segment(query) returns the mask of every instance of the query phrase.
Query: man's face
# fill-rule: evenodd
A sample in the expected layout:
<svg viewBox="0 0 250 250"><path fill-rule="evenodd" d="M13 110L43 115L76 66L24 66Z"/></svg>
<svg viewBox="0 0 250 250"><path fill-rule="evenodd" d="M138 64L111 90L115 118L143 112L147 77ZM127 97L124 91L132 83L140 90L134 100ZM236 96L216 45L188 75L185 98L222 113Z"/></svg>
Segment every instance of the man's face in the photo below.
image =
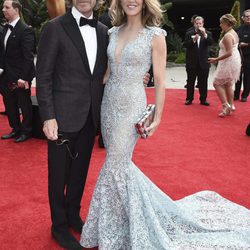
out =
<svg viewBox="0 0 250 250"><path fill-rule="evenodd" d="M243 16L243 20L244 24L249 25L250 25L250 11L245 12L245 15Z"/></svg>
<svg viewBox="0 0 250 250"><path fill-rule="evenodd" d="M85 16L88 17L91 15L96 4L96 0L73 0L73 4L78 11Z"/></svg>
<svg viewBox="0 0 250 250"><path fill-rule="evenodd" d="M4 0L2 11L6 20L11 22L12 21L18 16L19 16L19 12L17 8L13 8L12 4L12 0L6 0L5 2Z"/></svg>
<svg viewBox="0 0 250 250"><path fill-rule="evenodd" d="M202 19L197 19L199 20L194 21L194 26L196 30L199 30L199 28L204 26L204 23Z"/></svg>

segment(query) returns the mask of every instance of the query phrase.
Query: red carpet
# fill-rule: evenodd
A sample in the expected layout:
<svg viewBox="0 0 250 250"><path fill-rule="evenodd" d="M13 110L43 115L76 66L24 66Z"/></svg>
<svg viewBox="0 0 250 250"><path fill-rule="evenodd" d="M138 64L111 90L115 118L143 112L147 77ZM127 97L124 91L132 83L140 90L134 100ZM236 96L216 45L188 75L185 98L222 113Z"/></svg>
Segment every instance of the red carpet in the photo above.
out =
<svg viewBox="0 0 250 250"><path fill-rule="evenodd" d="M189 106L184 106L185 90L166 90L166 102L163 120L155 136L145 141L140 140L135 150L134 159L139 168L173 199L178 199L201 190L214 190L228 199L250 208L250 200L249 196L250 190L250 156L249 152L250 138L245 135L245 129L250 120L250 102L246 103L236 102L236 113L224 119L216 117L221 106L214 91L209 92L208 100L212 103L210 107L199 106L197 95L193 105ZM32 139L24 143L16 144L10 140L0 142L0 249L7 250L17 249L21 250L30 249L60 249L52 239L50 233L50 219L47 192L46 142L42 140ZM105 152L96 145L94 151L82 204L82 216L85 218L95 181L104 159ZM0 134L8 133L10 129L5 116L0 116ZM154 90L150 88L147 92L150 100L152 100ZM0 99L0 111L4 110Z"/></svg>

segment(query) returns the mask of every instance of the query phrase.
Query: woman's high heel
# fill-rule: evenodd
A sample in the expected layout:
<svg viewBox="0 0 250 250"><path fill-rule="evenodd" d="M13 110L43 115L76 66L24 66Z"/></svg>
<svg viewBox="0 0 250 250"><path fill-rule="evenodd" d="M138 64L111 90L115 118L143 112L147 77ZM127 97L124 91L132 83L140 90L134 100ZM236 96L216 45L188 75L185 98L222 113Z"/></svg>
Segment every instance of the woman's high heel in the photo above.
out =
<svg viewBox="0 0 250 250"><path fill-rule="evenodd" d="M236 109L234 105L235 104L230 104L231 108L231 110L233 113Z"/></svg>
<svg viewBox="0 0 250 250"><path fill-rule="evenodd" d="M224 117L228 115L230 115L231 111L232 110L230 105L227 103L226 103L222 105L222 110L219 114L219 117Z"/></svg>

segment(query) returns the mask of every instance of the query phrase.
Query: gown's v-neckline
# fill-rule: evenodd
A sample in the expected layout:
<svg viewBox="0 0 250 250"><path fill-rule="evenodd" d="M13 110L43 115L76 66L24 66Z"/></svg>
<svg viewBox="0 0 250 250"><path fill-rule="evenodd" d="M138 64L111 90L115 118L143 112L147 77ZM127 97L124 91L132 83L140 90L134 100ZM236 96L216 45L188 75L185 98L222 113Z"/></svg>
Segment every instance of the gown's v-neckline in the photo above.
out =
<svg viewBox="0 0 250 250"><path fill-rule="evenodd" d="M135 37L135 38L130 40L124 44L124 45L121 49L119 53L120 54L117 54L117 50L119 37L119 33L120 29L124 26L120 26L120 28L119 26L116 33L115 42L114 57L116 65L118 66L120 64L122 57L122 55L124 51L128 46L129 45L135 43L143 33L145 28L140 29L138 33Z"/></svg>

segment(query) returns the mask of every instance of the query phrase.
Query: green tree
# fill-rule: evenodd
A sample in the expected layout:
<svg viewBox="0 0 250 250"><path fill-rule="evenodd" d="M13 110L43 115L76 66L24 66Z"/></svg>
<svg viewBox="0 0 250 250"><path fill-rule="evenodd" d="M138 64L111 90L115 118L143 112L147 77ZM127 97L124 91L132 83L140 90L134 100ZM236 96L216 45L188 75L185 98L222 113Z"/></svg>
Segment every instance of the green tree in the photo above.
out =
<svg viewBox="0 0 250 250"><path fill-rule="evenodd" d="M163 12L164 10L163 17L163 26L166 26L172 29L174 29L174 25L173 24L168 18L167 12L169 8L170 9L172 6L172 2L168 2L167 0L161 0L160 3L161 1L161 5Z"/></svg>
<svg viewBox="0 0 250 250"><path fill-rule="evenodd" d="M237 22L238 23L234 26L236 27L240 26L241 22L240 11L240 2L241 1L237 0L234 2L234 4L231 10L230 14L234 16Z"/></svg>
<svg viewBox="0 0 250 250"><path fill-rule="evenodd" d="M41 31L41 29L43 26L48 20L49 19L47 10L45 2L45 0L21 0L23 7L22 13L24 21L29 25L33 27L36 37L37 41L39 40L39 36Z"/></svg>

